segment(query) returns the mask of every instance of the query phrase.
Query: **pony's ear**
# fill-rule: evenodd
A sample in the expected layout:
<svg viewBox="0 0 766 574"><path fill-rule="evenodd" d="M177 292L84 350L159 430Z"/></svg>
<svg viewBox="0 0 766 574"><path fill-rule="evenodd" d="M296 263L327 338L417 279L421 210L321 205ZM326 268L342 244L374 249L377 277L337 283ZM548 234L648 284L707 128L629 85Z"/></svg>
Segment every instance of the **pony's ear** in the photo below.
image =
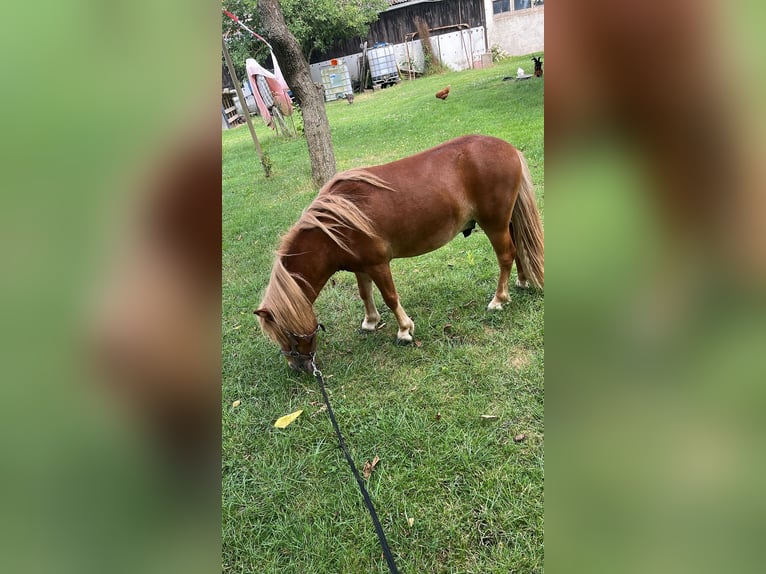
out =
<svg viewBox="0 0 766 574"><path fill-rule="evenodd" d="M271 312L266 308L261 308L253 312L263 319L273 322L274 318Z"/></svg>

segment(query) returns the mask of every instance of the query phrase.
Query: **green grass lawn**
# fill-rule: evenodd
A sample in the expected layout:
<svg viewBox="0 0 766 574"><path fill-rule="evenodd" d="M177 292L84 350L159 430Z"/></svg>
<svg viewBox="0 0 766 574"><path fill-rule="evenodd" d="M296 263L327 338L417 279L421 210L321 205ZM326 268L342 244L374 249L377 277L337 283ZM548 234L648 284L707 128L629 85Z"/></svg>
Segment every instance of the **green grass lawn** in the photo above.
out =
<svg viewBox="0 0 766 574"><path fill-rule="evenodd" d="M461 235L436 253L391 262L402 305L415 322L416 346L395 346L396 321L376 290L375 298L386 325L371 336L358 334L363 312L352 273L337 273L318 298L314 309L328 331L320 334L317 352L338 421L358 467L377 456L381 459L367 485L402 573L526 573L543 571L543 454L544 302L542 293L512 290L512 301L499 313L485 310L497 283L498 265L486 235L476 232L466 239ZM246 126L223 133L223 389L222 393L223 571L229 573L372 573L388 571L358 488L339 448L313 376L291 373L276 346L262 335L253 312L267 283L277 243L314 197L305 139L278 139L254 117L260 141L274 164L272 178L265 180ZM459 135L478 132L503 138L525 152L543 211L543 80L501 81L521 67L533 68L527 57L510 59L491 68L427 77L356 97L353 106L341 101L326 104L339 170L385 162L417 152ZM300 409L305 413L283 431L272 426L279 416ZM452 87L447 101L436 100L434 93L450 83Z"/></svg>

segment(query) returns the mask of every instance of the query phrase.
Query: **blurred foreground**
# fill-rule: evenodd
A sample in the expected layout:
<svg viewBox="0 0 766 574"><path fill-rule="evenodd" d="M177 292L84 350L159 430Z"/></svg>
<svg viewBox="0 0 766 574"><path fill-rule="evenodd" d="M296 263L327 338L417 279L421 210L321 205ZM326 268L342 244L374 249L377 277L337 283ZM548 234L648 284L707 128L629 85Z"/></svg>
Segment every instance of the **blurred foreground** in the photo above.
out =
<svg viewBox="0 0 766 574"><path fill-rule="evenodd" d="M548 281L546 288L546 528L547 566L552 572L633 573L762 571L763 549L757 541L766 521L766 499L763 495L766 360L764 201L766 135L764 125L763 9L756 3L596 1L546 7L546 246Z"/></svg>
<svg viewBox="0 0 766 574"><path fill-rule="evenodd" d="M4 18L13 30L2 35L4 140L2 144L3 204L0 216L2 248L3 381L0 404L5 429L2 434L0 548L0 569L4 572L211 572L220 567L220 310L220 178L219 95L220 11L216 3L140 2L127 5L98 5L74 2L5 7Z"/></svg>

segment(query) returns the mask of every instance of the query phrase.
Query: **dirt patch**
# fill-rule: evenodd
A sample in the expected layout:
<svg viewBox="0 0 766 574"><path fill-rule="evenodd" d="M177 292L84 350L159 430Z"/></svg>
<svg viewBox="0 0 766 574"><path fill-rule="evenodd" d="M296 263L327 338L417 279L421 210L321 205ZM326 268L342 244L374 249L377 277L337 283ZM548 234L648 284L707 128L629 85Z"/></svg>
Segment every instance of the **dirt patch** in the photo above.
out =
<svg viewBox="0 0 766 574"><path fill-rule="evenodd" d="M521 350L515 350L510 353L507 361L507 365L511 368L515 370L520 370L527 367L531 364L532 360L532 355L530 352Z"/></svg>

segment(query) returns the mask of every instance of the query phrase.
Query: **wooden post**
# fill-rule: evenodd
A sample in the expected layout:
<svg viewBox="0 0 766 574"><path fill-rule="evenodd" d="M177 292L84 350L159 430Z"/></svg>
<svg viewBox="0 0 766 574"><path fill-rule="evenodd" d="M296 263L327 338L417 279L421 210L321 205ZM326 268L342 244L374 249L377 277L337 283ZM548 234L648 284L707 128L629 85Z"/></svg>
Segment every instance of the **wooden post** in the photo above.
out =
<svg viewBox="0 0 766 574"><path fill-rule="evenodd" d="M222 36L222 45L224 57L231 78L234 84L244 116L248 126L258 155L264 170L266 178L270 176L270 167L266 161L252 123L246 100L244 96L237 76L224 38Z"/></svg>

